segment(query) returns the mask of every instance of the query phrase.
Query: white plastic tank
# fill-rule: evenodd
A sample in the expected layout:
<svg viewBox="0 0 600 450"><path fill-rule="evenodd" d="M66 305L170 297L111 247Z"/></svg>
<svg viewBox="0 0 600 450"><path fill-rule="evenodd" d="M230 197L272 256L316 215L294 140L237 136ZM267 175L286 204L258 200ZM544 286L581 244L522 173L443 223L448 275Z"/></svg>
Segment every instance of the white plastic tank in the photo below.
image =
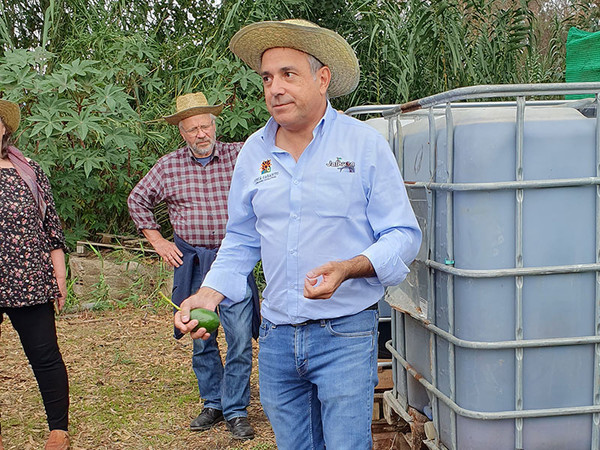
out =
<svg viewBox="0 0 600 450"><path fill-rule="evenodd" d="M598 449L598 385L597 335L599 331L596 264L597 260L597 167L596 120L569 106L525 106L522 126L518 123L517 106L476 106L451 110L451 121L441 112L432 121L426 114L403 126L397 144L402 150L401 169L425 234L423 247L407 281L398 289L387 292L398 324L392 344L419 377L398 369L395 379L397 395L410 406L433 417L440 441L431 441L432 448L468 449ZM453 141L449 152L448 135ZM520 347L518 341L531 342ZM526 416L515 419L523 410Z"/></svg>

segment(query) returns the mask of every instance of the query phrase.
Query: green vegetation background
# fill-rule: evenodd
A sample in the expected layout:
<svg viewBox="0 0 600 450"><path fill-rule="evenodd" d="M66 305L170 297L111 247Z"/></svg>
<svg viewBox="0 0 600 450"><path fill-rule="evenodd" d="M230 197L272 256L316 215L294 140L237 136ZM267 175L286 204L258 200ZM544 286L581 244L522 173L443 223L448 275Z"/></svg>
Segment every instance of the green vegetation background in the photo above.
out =
<svg viewBox="0 0 600 450"><path fill-rule="evenodd" d="M0 0L0 96L21 103L23 120L16 136L20 149L38 161L50 176L59 212L71 246L78 239L94 237L97 232L121 234L136 233L127 213L126 198L132 188L161 155L178 147L182 141L176 129L157 119L172 112L174 96L198 90L205 91L209 101L228 105L218 124L218 135L225 141L243 140L269 118L262 99L261 79L226 49L230 38L240 27L256 21L304 18L341 33L357 52L361 66L361 82L355 93L333 101L334 108L343 109L356 105L401 103L457 87L480 84L564 82L566 34L571 26L590 31L600 30L600 8L595 1L443 0L223 0L219 2L203 0ZM161 223L166 223L166 208L157 209Z"/></svg>

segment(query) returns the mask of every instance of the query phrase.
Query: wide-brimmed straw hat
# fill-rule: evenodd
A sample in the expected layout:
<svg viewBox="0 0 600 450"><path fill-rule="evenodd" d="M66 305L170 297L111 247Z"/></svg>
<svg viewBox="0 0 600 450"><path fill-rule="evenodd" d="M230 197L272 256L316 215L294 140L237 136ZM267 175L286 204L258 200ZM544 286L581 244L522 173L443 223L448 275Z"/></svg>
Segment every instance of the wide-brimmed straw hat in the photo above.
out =
<svg viewBox="0 0 600 450"><path fill-rule="evenodd" d="M209 105L205 96L202 92L197 92L178 96L176 99L176 112L172 115L163 117L169 124L177 125L182 120L195 115L204 114L211 114L218 116L221 112L224 106L225 105Z"/></svg>
<svg viewBox="0 0 600 450"><path fill-rule="evenodd" d="M337 33L308 21L300 19L290 19L282 21L267 21L251 24L238 31L231 40L229 46L230 50L244 61L254 70L260 72L262 53L271 48L292 48L310 54L329 67L332 75L330 85L328 90L330 97L337 97L352 92L358 84L360 73L358 60L351 46Z"/></svg>
<svg viewBox="0 0 600 450"><path fill-rule="evenodd" d="M20 123L20 109L18 105L12 102L5 100L0 99L0 116L6 127L8 132L14 133L18 127Z"/></svg>

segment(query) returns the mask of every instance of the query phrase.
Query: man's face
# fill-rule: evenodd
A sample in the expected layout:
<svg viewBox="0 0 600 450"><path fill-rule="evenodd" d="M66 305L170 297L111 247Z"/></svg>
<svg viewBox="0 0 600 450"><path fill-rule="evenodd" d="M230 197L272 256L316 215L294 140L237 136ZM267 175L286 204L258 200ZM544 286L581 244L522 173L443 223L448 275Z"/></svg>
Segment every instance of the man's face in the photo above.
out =
<svg viewBox="0 0 600 450"><path fill-rule="evenodd" d="M272 48L263 53L260 73L262 77L267 109L279 125L288 130L301 130L306 127L313 127L323 115L326 104L326 93L330 79L330 72L328 67L324 66L313 76L306 53L290 48Z"/></svg>
<svg viewBox="0 0 600 450"><path fill-rule="evenodd" d="M204 157L208 156L212 153L215 144L216 126L214 121L210 114L200 114L183 119L179 123L179 128L181 135L191 149L196 157Z"/></svg>

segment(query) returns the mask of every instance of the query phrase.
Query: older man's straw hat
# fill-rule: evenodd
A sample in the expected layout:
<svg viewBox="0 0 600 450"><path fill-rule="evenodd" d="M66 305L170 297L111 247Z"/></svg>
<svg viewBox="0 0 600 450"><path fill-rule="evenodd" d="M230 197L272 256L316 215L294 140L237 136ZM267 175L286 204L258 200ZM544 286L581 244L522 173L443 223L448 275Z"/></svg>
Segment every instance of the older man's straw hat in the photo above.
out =
<svg viewBox="0 0 600 450"><path fill-rule="evenodd" d="M244 61L254 70L259 73L262 55L266 50L277 47L292 48L310 54L329 67L332 75L330 85L328 90L330 97L337 97L352 92L358 84L360 73L358 60L352 48L340 35L331 30L320 27L313 23L302 19L291 19L282 21L268 21L251 24L238 31L231 40L229 46L230 50Z"/></svg>
<svg viewBox="0 0 600 450"><path fill-rule="evenodd" d="M205 96L202 92L197 92L176 97L176 113L172 115L163 117L169 124L177 125L182 120L195 115L204 114L211 114L218 116L221 112L223 108L223 105L209 105Z"/></svg>
<svg viewBox="0 0 600 450"><path fill-rule="evenodd" d="M20 121L20 109L18 105L12 102L5 100L0 99L0 116L6 127L8 132L15 132L19 125Z"/></svg>

